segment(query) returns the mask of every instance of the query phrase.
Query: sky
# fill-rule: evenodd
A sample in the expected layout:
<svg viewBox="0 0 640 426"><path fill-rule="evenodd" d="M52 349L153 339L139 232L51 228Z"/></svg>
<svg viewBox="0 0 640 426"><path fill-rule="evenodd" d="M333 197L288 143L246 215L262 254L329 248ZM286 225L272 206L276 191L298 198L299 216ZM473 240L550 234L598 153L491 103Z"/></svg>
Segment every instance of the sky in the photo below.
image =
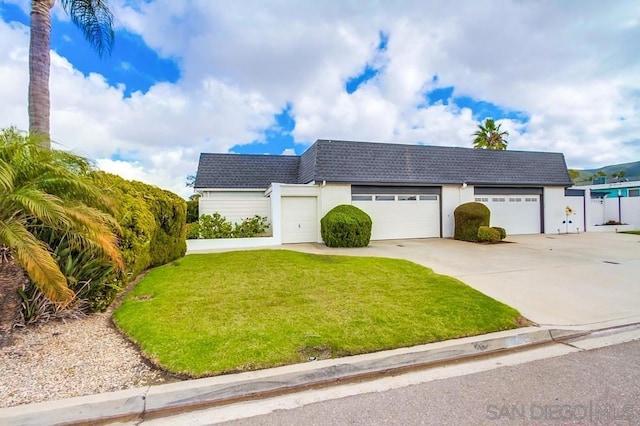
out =
<svg viewBox="0 0 640 426"><path fill-rule="evenodd" d="M100 169L150 183L187 197L194 192L185 186L187 176L195 174L200 152L301 155L316 139L325 139L472 147L473 133L482 120L493 117L509 133L507 149L563 152L570 168L591 168L640 160L640 3L635 0L598 1L586 0L460 0L453 2L421 0L234 0L108 0L115 19L115 44L111 55L98 57L58 3L52 10L51 135L58 149L65 149L92 159ZM0 129L12 125L26 131L30 0L0 0Z"/></svg>

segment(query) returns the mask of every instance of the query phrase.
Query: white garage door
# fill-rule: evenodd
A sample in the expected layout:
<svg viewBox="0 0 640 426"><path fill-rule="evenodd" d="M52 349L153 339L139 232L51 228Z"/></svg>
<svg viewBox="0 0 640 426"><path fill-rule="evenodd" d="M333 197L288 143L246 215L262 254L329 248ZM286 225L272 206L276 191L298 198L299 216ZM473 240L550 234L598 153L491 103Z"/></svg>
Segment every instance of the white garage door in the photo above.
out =
<svg viewBox="0 0 640 426"><path fill-rule="evenodd" d="M483 203L489 208L491 213L490 220L490 225L504 228L509 235L541 233L540 206L540 195L515 195L476 195L475 201Z"/></svg>
<svg viewBox="0 0 640 426"><path fill-rule="evenodd" d="M417 238L440 237L440 208L438 195L384 194L375 195L353 194L352 199L352 204L369 214L372 220L372 240Z"/></svg>
<svg viewBox="0 0 640 426"><path fill-rule="evenodd" d="M281 201L282 217L282 243L318 242L318 231L319 223L317 217L317 197L282 197Z"/></svg>

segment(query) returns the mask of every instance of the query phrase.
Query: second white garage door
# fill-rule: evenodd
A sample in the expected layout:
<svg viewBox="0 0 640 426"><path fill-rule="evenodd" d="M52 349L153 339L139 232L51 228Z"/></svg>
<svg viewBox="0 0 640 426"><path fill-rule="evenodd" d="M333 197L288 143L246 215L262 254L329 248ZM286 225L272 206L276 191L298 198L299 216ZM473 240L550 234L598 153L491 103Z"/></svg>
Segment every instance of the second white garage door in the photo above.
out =
<svg viewBox="0 0 640 426"><path fill-rule="evenodd" d="M530 234L541 233L540 204L540 195L519 195L476 195L475 201L483 203L489 208L491 213L490 220L490 225L505 228L507 234L517 235L518 234Z"/></svg>
<svg viewBox="0 0 640 426"><path fill-rule="evenodd" d="M439 196L435 195L373 194L353 194L352 199L352 204L366 212L372 218L372 240L440 237L440 213Z"/></svg>
<svg viewBox="0 0 640 426"><path fill-rule="evenodd" d="M282 197L281 201L282 221L282 243L289 243L318 242L318 231L319 223L317 213L317 197Z"/></svg>

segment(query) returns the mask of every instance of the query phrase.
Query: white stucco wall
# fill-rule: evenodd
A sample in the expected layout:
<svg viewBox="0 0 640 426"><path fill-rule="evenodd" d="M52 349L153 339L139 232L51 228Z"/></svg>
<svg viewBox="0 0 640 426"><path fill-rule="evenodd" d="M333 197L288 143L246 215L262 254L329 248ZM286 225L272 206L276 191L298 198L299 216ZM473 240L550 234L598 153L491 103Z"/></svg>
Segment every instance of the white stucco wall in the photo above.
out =
<svg viewBox="0 0 640 426"><path fill-rule="evenodd" d="M442 236L445 238L453 238L455 226L454 213L455 208L461 204L474 201L474 188L471 184L465 187L461 185L443 185L442 188L441 200L442 206Z"/></svg>
<svg viewBox="0 0 640 426"><path fill-rule="evenodd" d="M247 193L241 192L235 193L231 192L223 193L219 192L205 195L199 199L199 215L210 215L217 212L233 223L238 223L255 215L266 216L271 222L271 213L270 198L266 197L263 192L258 196L253 193Z"/></svg>
<svg viewBox="0 0 640 426"><path fill-rule="evenodd" d="M561 229L560 227L560 232L577 233L585 232L584 209L584 197L571 197L567 196L565 199L565 207L570 206L574 212L568 218L564 217L562 220L564 221L568 219L572 223L562 224Z"/></svg>
<svg viewBox="0 0 640 426"><path fill-rule="evenodd" d="M319 205L319 217L320 219L326 215L326 213L338 205L345 204L351 205L351 184L328 184L320 188L320 192L321 196Z"/></svg>
<svg viewBox="0 0 640 426"><path fill-rule="evenodd" d="M565 224L562 223L566 219L565 212L565 208L567 205L567 200L564 194L565 190L564 187L546 187L543 189L544 213L544 228L545 234L551 234L561 232L565 232Z"/></svg>

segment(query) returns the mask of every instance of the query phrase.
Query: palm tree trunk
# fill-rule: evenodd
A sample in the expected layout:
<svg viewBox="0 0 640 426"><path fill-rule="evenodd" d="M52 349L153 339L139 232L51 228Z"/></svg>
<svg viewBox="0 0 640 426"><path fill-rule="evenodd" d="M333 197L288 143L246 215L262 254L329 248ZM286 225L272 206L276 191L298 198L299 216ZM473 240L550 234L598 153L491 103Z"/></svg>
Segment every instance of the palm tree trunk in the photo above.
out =
<svg viewBox="0 0 640 426"><path fill-rule="evenodd" d="M50 65L50 50L51 18L50 11L56 0L31 0L31 22L29 60L29 76L30 74L28 100L29 122L30 133L42 135L43 139L42 145L50 149L50 98L49 87Z"/></svg>
<svg viewBox="0 0 640 426"><path fill-rule="evenodd" d="M20 266L15 264L8 248L0 246L0 338L8 333L12 328L19 316L21 305L21 298L17 291L22 288L27 279L25 272Z"/></svg>

